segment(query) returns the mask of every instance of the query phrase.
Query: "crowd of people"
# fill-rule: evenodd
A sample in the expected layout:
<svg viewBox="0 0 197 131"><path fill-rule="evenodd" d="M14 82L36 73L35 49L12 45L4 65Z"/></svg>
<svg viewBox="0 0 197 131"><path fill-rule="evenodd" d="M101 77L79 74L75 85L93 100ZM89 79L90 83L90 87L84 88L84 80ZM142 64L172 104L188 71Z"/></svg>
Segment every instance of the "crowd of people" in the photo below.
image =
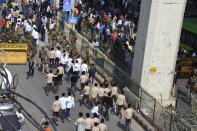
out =
<svg viewBox="0 0 197 131"><path fill-rule="evenodd" d="M126 122L128 129L132 116L133 110L130 105L127 105L125 97L121 91L120 92L118 88L115 83L111 83L107 80L99 84L95 79L96 68L94 64L88 65L86 61L81 59L80 56L74 57L64 50L61 52L59 46L56 51L52 50L47 54L53 54L54 58L49 60L52 62L48 65L51 68L48 73L46 69L47 76L46 74L47 81L46 92L47 97L50 89L57 93L61 84L63 80L70 82L70 88L68 89L67 98L66 93L62 93L62 95L59 99L59 96L55 96L55 100L52 105L52 109L56 124L58 125L58 119L60 118L63 123L65 119L70 120L70 112L73 107L74 109L74 99L77 94L81 95L80 105L82 106L84 104L90 109L93 116L92 120L89 113L86 114L87 119L83 119L83 115L80 111L79 115L79 119L77 121L78 131L83 129L89 131L89 130L96 131L97 127L102 131L106 131L106 128L104 128L104 119L101 119L101 124L99 118L100 112L103 112L104 118L109 121L109 110L114 110L115 114L117 114L121 119L122 117L126 118ZM42 63L41 67L44 74L45 72L45 61L43 64L44 58L40 55ZM126 108L126 115L122 116L121 110ZM47 53L43 47L39 54L44 54L43 52ZM79 90L76 86L77 82L80 82L80 87ZM57 70L53 75L52 70L53 69ZM93 120L96 119L96 121ZM117 107L117 112L116 110Z"/></svg>
<svg viewBox="0 0 197 131"><path fill-rule="evenodd" d="M130 105L126 103L126 99L122 91L120 91L114 82L106 80L102 83L98 83L95 79L96 69L95 65L91 62L89 57L82 59L79 54L79 52L76 47L76 42L77 38L74 34L70 42L65 34L58 31L58 21L59 23L58 15L59 11L56 7L52 7L50 1L44 1L40 4L29 1L22 1L21 5L17 2L13 0L10 0L2 4L1 35L1 41L10 43L17 42L26 42L28 45L28 57L29 55L28 63L29 71L27 77L29 79L34 76L34 71L37 67L46 78L46 85L45 90L47 97L52 89L55 95L59 90L60 86L65 81L70 84L66 98L66 93L62 93L62 96L55 96L55 100L52 105L53 116L54 120L58 126L59 117L64 124L64 119L70 120L70 111L74 106L75 101L74 100L75 96L79 93L81 97L80 105L86 104L92 111L86 113L86 118L83 117L83 113L79 112L79 117L76 121L77 129L79 131L107 131L107 127L103 119L100 119L102 114L107 121L109 120L109 110L113 110L117 116L125 118L126 130L129 130L132 117L133 110ZM125 14L130 9L126 6L124 14L116 13L114 15L115 10L111 12L106 10L105 17L106 23L102 22L102 17L97 17L99 12L97 8L95 11L92 7L98 7L92 4L88 1L78 2L76 10L80 6L78 5L85 4L84 13L88 14L84 17L92 20L89 24L96 25L96 32L101 30L101 26L108 28L108 34L112 35L115 42L120 42L121 50L124 45L122 40L124 37L128 48L129 49L130 41L136 39L130 37L133 33L130 32L130 27L128 21L129 17ZM123 27L125 27L125 31L119 32L116 38L115 26L106 21L111 19L120 21L128 24L118 25L119 31ZM47 121L42 122L43 127L46 131L50 131L49 122ZM37 50L40 41L44 46L38 52ZM104 10L106 6L102 1L102 6L98 9ZM103 38L99 40L105 41L106 37L103 32ZM80 81L80 90L75 86ZM125 115L121 114L121 110L125 110ZM8 32L11 37L6 39ZM133 26L131 31L135 32ZM92 113L93 118L90 117ZM132 24L135 25L133 20ZM23 123L21 127L25 124ZM44 36L48 35L48 37Z"/></svg>
<svg viewBox="0 0 197 131"><path fill-rule="evenodd" d="M108 53L105 54L110 58L115 62L116 62L118 66L123 67L127 67L130 71L132 70L132 66L133 56L135 45L137 32L137 26L139 15L139 6L131 2L131 3L126 0L124 2L120 3L114 3L116 4L112 6L112 5L109 1L103 0L92 0L86 1L88 0L84 0L77 5L76 4L77 14L78 18L79 16L79 21L77 25L76 24L76 28L80 33L84 34L83 30L92 32L90 33L91 37L91 40L93 47L102 49L100 50ZM88 27L86 28L82 29L84 28L82 27ZM84 35L87 37L87 34Z"/></svg>

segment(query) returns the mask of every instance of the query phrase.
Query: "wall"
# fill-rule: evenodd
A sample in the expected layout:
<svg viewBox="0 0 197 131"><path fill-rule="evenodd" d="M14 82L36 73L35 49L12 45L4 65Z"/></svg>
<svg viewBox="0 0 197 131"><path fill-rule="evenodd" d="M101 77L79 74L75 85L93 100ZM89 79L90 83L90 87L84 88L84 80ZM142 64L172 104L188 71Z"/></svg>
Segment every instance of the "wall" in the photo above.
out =
<svg viewBox="0 0 197 131"><path fill-rule="evenodd" d="M167 103L169 102L170 98L171 89L173 81L174 71L175 65L178 49L182 24L183 16L185 8L186 0L142 0L141 7L140 16L139 21L138 34L134 59L134 65L132 74L132 78L143 88L156 98L157 100L161 100L161 99Z"/></svg>

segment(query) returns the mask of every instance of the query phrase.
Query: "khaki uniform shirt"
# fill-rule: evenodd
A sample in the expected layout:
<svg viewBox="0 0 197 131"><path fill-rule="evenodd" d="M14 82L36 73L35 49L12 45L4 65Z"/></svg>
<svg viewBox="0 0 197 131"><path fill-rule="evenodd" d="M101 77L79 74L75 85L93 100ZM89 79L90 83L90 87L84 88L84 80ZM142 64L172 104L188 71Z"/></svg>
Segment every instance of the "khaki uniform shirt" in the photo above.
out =
<svg viewBox="0 0 197 131"><path fill-rule="evenodd" d="M88 79L89 78L85 75L81 75L80 78L81 83L84 83L82 84L86 83L86 82Z"/></svg>
<svg viewBox="0 0 197 131"><path fill-rule="evenodd" d="M101 131L107 131L107 127L104 123L100 123L102 124L98 124L100 125L98 126L100 130Z"/></svg>
<svg viewBox="0 0 197 131"><path fill-rule="evenodd" d="M59 112L61 108L61 103L57 100L58 101L54 101L52 105L52 111L55 112Z"/></svg>
<svg viewBox="0 0 197 131"><path fill-rule="evenodd" d="M104 92L105 90L105 89L100 87L98 93L99 96L102 97L106 94Z"/></svg>
<svg viewBox="0 0 197 131"><path fill-rule="evenodd" d="M125 118L127 119L131 119L132 118L133 110L132 108L129 108L125 110Z"/></svg>
<svg viewBox="0 0 197 131"><path fill-rule="evenodd" d="M57 76L51 73L47 74L46 78L47 76L47 83L53 83L53 77L55 77Z"/></svg>
<svg viewBox="0 0 197 131"><path fill-rule="evenodd" d="M92 119L92 127L94 127L94 123L98 123L99 124L100 123L100 119L99 119L96 117Z"/></svg>
<svg viewBox="0 0 197 131"><path fill-rule="evenodd" d="M92 123L92 119L90 118L86 118L85 121L85 129L91 129Z"/></svg>
<svg viewBox="0 0 197 131"><path fill-rule="evenodd" d="M88 95L89 95L90 91L90 86L85 86L83 92L83 94Z"/></svg>
<svg viewBox="0 0 197 131"><path fill-rule="evenodd" d="M64 74L64 68L61 66L60 65L57 69L59 70L59 74Z"/></svg>
<svg viewBox="0 0 197 131"><path fill-rule="evenodd" d="M104 93L105 91L105 96L108 96L108 94L111 90L109 88L105 88Z"/></svg>
<svg viewBox="0 0 197 131"><path fill-rule="evenodd" d="M93 131L100 131L98 125L97 127L93 127L92 130Z"/></svg>
<svg viewBox="0 0 197 131"><path fill-rule="evenodd" d="M112 90L112 96L116 96L118 91L118 88L116 87L112 87L111 92Z"/></svg>
<svg viewBox="0 0 197 131"><path fill-rule="evenodd" d="M118 105L124 105L126 103L125 96L121 94L119 95L118 96L116 103Z"/></svg>
<svg viewBox="0 0 197 131"><path fill-rule="evenodd" d="M49 52L49 58L51 59L55 59L55 50L53 50Z"/></svg>
<svg viewBox="0 0 197 131"><path fill-rule="evenodd" d="M81 123L85 122L84 118L78 118L77 121L77 123Z"/></svg>
<svg viewBox="0 0 197 131"><path fill-rule="evenodd" d="M90 96L91 94L91 98L95 99L96 98L97 98L99 88L97 87L92 87L91 92Z"/></svg>

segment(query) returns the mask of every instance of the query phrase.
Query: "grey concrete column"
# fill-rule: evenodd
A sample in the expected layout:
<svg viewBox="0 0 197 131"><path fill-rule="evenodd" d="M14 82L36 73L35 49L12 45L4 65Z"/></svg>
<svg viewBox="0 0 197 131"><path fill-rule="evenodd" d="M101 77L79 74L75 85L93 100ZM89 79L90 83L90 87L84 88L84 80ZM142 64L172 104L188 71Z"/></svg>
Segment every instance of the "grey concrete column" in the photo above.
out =
<svg viewBox="0 0 197 131"><path fill-rule="evenodd" d="M186 2L186 0L142 0L140 14L135 52L134 59L134 63L133 67L132 78L142 87L159 100L163 100L164 104L169 104L171 90L173 81L173 77L176 61L179 44L180 36L182 25L183 18Z"/></svg>

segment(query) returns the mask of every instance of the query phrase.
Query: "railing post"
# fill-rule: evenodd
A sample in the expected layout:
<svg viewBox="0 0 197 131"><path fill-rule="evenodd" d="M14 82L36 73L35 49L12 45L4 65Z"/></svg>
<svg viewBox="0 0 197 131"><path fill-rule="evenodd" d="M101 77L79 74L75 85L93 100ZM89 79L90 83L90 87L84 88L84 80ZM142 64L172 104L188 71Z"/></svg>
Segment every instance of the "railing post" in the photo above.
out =
<svg viewBox="0 0 197 131"><path fill-rule="evenodd" d="M178 102L179 96L179 86L178 86L176 98L175 109L176 111Z"/></svg>
<svg viewBox="0 0 197 131"><path fill-rule="evenodd" d="M154 122L155 113L156 103L156 99L155 98L154 103L153 116L153 124Z"/></svg>

